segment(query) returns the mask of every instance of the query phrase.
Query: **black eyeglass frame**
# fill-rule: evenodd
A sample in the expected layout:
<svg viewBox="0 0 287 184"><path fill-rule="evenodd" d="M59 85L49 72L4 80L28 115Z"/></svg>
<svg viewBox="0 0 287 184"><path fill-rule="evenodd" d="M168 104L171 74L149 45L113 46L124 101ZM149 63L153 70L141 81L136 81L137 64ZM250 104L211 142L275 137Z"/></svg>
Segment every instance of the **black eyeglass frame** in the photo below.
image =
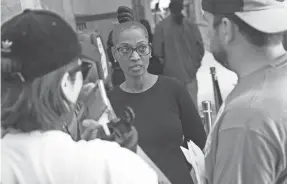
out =
<svg viewBox="0 0 287 184"><path fill-rule="evenodd" d="M135 50L139 55L140 56L146 56L152 52L152 47L151 43L147 44L143 44L136 47L130 47L130 46L128 47L132 49L132 50L128 56L123 56L120 51L121 48L127 47L128 46L118 47L113 46L120 55L122 58L130 58L131 56L134 52ZM139 53L137 49L141 46L143 46L143 45L148 47L149 48L149 52L147 54L143 54Z"/></svg>
<svg viewBox="0 0 287 184"><path fill-rule="evenodd" d="M78 65L70 70L68 73L71 75L75 74L77 72L81 71L81 72L83 76L83 80L87 80L86 79L92 67L92 64L88 62L82 61L81 60L81 64Z"/></svg>

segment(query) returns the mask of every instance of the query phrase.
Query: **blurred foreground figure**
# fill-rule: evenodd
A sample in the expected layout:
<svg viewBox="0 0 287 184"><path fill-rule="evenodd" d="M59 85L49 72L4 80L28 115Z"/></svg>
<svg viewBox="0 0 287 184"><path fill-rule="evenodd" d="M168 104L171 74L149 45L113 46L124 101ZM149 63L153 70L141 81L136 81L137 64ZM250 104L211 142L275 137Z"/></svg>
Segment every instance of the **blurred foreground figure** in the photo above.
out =
<svg viewBox="0 0 287 184"><path fill-rule="evenodd" d="M119 144L98 139L91 141L84 141L74 142L70 135L66 133L65 124L67 117L73 117L73 111L83 84L83 75L84 77L83 63L79 58L81 51L77 36L70 26L61 18L52 12L36 10L32 11L27 10L1 25L1 35L2 39L1 48L1 87L2 165L2 183L7 184L76 184L80 183L87 184L138 184L157 183L157 177L155 173L139 156L125 148L121 148ZM87 131L96 130L99 122L90 121L85 123L90 125Z"/></svg>
<svg viewBox="0 0 287 184"><path fill-rule="evenodd" d="M204 15L209 24L209 34L211 41L211 50L216 60L225 67L235 72L239 77L238 83L232 92L228 96L219 113L213 129L210 134L206 144L205 155L206 174L207 184L287 184L287 178L287 84L287 54L282 45L282 38L283 32L287 30L287 8L286 1L266 0L233 0L232 3L228 3L224 0L202 0L202 8L206 11Z"/></svg>
<svg viewBox="0 0 287 184"><path fill-rule="evenodd" d="M156 26L153 41L153 47L154 55L158 56L161 59L164 66L162 75L167 76L173 77L179 80L184 83L187 88L189 93L191 96L196 107L198 103L197 104L198 85L196 77L196 74L201 65L201 61L204 55L204 48L203 44L202 37L196 24L187 19L182 13L183 7L183 0L171 0L169 7L171 13L168 17L163 20Z"/></svg>

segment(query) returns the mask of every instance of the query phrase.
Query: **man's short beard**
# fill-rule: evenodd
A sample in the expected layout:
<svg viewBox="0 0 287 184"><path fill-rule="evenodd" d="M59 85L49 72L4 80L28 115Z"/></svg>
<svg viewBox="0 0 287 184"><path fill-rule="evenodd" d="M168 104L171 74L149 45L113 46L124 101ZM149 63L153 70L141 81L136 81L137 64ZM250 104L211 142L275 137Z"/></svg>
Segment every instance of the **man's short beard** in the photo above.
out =
<svg viewBox="0 0 287 184"><path fill-rule="evenodd" d="M211 54L213 54L215 60L223 66L228 69L230 69L229 67L227 54L225 50L222 48L218 51L215 51Z"/></svg>

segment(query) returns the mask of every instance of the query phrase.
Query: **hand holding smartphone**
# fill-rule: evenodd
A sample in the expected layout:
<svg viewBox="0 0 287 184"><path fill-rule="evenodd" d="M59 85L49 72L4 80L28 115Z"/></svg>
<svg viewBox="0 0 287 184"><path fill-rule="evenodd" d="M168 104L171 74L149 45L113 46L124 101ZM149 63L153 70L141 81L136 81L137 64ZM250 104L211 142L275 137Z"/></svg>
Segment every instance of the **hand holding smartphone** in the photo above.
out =
<svg viewBox="0 0 287 184"><path fill-rule="evenodd" d="M95 84L95 85L88 97L85 101L87 103L85 103L88 108L86 108L88 116L84 118L88 119L92 119L102 126L106 135L110 135L110 131L107 125L109 123L113 121L116 121L117 117L115 113L107 96L103 80L98 80Z"/></svg>

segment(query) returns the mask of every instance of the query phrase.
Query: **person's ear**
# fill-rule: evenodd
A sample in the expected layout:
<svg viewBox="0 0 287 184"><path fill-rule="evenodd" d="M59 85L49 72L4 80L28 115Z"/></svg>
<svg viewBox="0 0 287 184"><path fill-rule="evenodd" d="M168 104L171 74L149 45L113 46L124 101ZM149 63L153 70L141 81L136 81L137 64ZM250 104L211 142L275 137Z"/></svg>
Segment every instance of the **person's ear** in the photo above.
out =
<svg viewBox="0 0 287 184"><path fill-rule="evenodd" d="M223 40L225 44L228 44L233 41L233 40L235 36L234 28L236 28L233 25L233 24L229 19L224 17L222 20L222 28L223 36Z"/></svg>
<svg viewBox="0 0 287 184"><path fill-rule="evenodd" d="M149 55L150 58L152 58L152 54L153 50L152 43L149 43L150 49L151 49Z"/></svg>
<svg viewBox="0 0 287 184"><path fill-rule="evenodd" d="M111 50L114 60L117 60L117 56L116 51L117 51L115 47L113 47L115 46L111 47Z"/></svg>
<svg viewBox="0 0 287 184"><path fill-rule="evenodd" d="M77 101L83 85L83 78L81 72L77 72L75 75L75 81L72 81L70 76L68 72L66 72L63 77L61 81L61 89L65 98L69 104L76 104Z"/></svg>

